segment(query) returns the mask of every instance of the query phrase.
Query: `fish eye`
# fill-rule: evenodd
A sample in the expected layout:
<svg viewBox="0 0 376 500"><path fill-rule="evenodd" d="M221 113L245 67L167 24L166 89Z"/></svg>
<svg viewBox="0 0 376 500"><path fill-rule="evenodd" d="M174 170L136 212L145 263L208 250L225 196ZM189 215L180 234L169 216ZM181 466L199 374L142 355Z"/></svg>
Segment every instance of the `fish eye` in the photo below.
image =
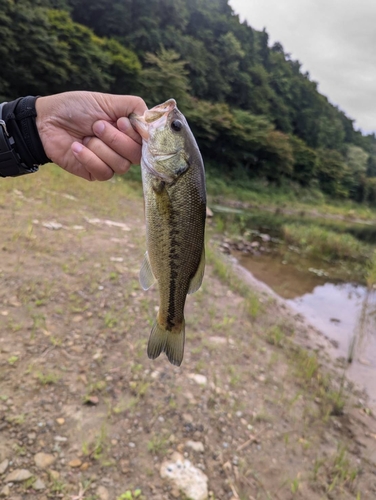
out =
<svg viewBox="0 0 376 500"><path fill-rule="evenodd" d="M171 123L171 129L176 132L179 132L183 127L183 123L179 120L173 120Z"/></svg>

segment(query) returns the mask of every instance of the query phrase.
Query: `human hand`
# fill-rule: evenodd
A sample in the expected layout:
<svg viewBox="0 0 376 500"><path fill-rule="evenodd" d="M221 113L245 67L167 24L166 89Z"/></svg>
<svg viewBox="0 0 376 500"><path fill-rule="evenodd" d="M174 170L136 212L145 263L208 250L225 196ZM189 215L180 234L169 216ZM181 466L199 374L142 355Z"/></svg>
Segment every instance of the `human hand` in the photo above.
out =
<svg viewBox="0 0 376 500"><path fill-rule="evenodd" d="M41 140L47 156L55 163L67 171L88 180L108 180L116 173L121 174L126 172L132 163L139 163L141 155L141 138L131 125L127 117L132 113L143 114L147 107L143 100L139 97L107 94L94 92L74 91L38 98L36 102L36 110L37 114L36 123Z"/></svg>

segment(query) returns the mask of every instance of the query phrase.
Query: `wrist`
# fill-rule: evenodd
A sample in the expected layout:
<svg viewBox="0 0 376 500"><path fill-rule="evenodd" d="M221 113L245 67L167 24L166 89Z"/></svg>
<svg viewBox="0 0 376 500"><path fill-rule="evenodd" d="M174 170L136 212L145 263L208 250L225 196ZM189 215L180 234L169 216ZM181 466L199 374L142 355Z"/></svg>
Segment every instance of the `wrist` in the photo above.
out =
<svg viewBox="0 0 376 500"><path fill-rule="evenodd" d="M37 98L32 96L28 96L3 104L1 108L3 124L1 132L3 135L2 139L3 169L2 173L0 163L0 176L16 176L37 171L39 166L50 161L46 155L40 138L36 124L36 117L37 115L35 105ZM10 161L13 157L13 163Z"/></svg>

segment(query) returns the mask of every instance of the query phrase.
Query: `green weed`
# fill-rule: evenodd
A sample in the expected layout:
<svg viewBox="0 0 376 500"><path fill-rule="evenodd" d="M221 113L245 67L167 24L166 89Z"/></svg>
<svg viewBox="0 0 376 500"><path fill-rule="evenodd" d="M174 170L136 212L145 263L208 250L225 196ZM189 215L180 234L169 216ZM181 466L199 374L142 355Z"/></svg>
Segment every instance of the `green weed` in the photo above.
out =
<svg viewBox="0 0 376 500"><path fill-rule="evenodd" d="M142 493L141 489L136 489L132 491L130 490L128 490L124 493L117 497L117 500L133 500L138 498L141 499Z"/></svg>
<svg viewBox="0 0 376 500"><path fill-rule="evenodd" d="M299 247L304 254L321 259L334 260L338 259L356 261L366 263L371 254L371 246L361 242L351 235L346 233L342 234L314 224L304 225L303 224L285 224L282 229L284 240L289 244Z"/></svg>
<svg viewBox="0 0 376 500"><path fill-rule="evenodd" d="M148 441L147 446L147 448L149 452L155 455L160 455L158 454L164 455L168 448L168 438L156 434Z"/></svg>
<svg viewBox="0 0 376 500"><path fill-rule="evenodd" d="M40 371L36 372L36 377L40 384L44 386L47 385L51 385L55 384L59 381L60 377L56 374L51 372L52 373L44 373Z"/></svg>
<svg viewBox="0 0 376 500"><path fill-rule="evenodd" d="M291 481L291 491L294 496L297 492L298 493L300 482L298 477Z"/></svg>
<svg viewBox="0 0 376 500"><path fill-rule="evenodd" d="M103 457L108 447L107 440L107 433L106 428L104 424L102 425L93 442L94 443L88 443L87 441L83 441L81 449L84 456L89 456L95 460L99 460L103 459Z"/></svg>
<svg viewBox="0 0 376 500"><path fill-rule="evenodd" d="M282 347L284 342L285 336L281 329L278 325L275 325L268 330L266 338L266 341L272 345L274 345L278 347Z"/></svg>
<svg viewBox="0 0 376 500"><path fill-rule="evenodd" d="M17 355L13 355L9 357L7 361L9 365L13 366L18 361L19 357Z"/></svg>

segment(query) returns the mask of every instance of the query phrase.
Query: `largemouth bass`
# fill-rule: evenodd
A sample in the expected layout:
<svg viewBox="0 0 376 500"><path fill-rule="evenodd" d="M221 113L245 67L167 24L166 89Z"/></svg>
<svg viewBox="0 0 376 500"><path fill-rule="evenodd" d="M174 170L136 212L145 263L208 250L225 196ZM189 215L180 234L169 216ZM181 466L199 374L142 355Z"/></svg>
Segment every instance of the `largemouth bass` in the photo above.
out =
<svg viewBox="0 0 376 500"><path fill-rule="evenodd" d="M142 116L131 115L130 120L143 139L141 166L145 208L147 250L140 270L140 282L143 289L147 290L157 281L159 292L159 310L149 338L147 353L150 359L155 359L164 351L172 364L179 366L183 360L185 336L184 308L187 294L193 293L200 288L204 274L205 262L204 236L206 212L206 195L204 167L201 155L195 139L184 116L178 109L173 98L147 111Z"/></svg>

